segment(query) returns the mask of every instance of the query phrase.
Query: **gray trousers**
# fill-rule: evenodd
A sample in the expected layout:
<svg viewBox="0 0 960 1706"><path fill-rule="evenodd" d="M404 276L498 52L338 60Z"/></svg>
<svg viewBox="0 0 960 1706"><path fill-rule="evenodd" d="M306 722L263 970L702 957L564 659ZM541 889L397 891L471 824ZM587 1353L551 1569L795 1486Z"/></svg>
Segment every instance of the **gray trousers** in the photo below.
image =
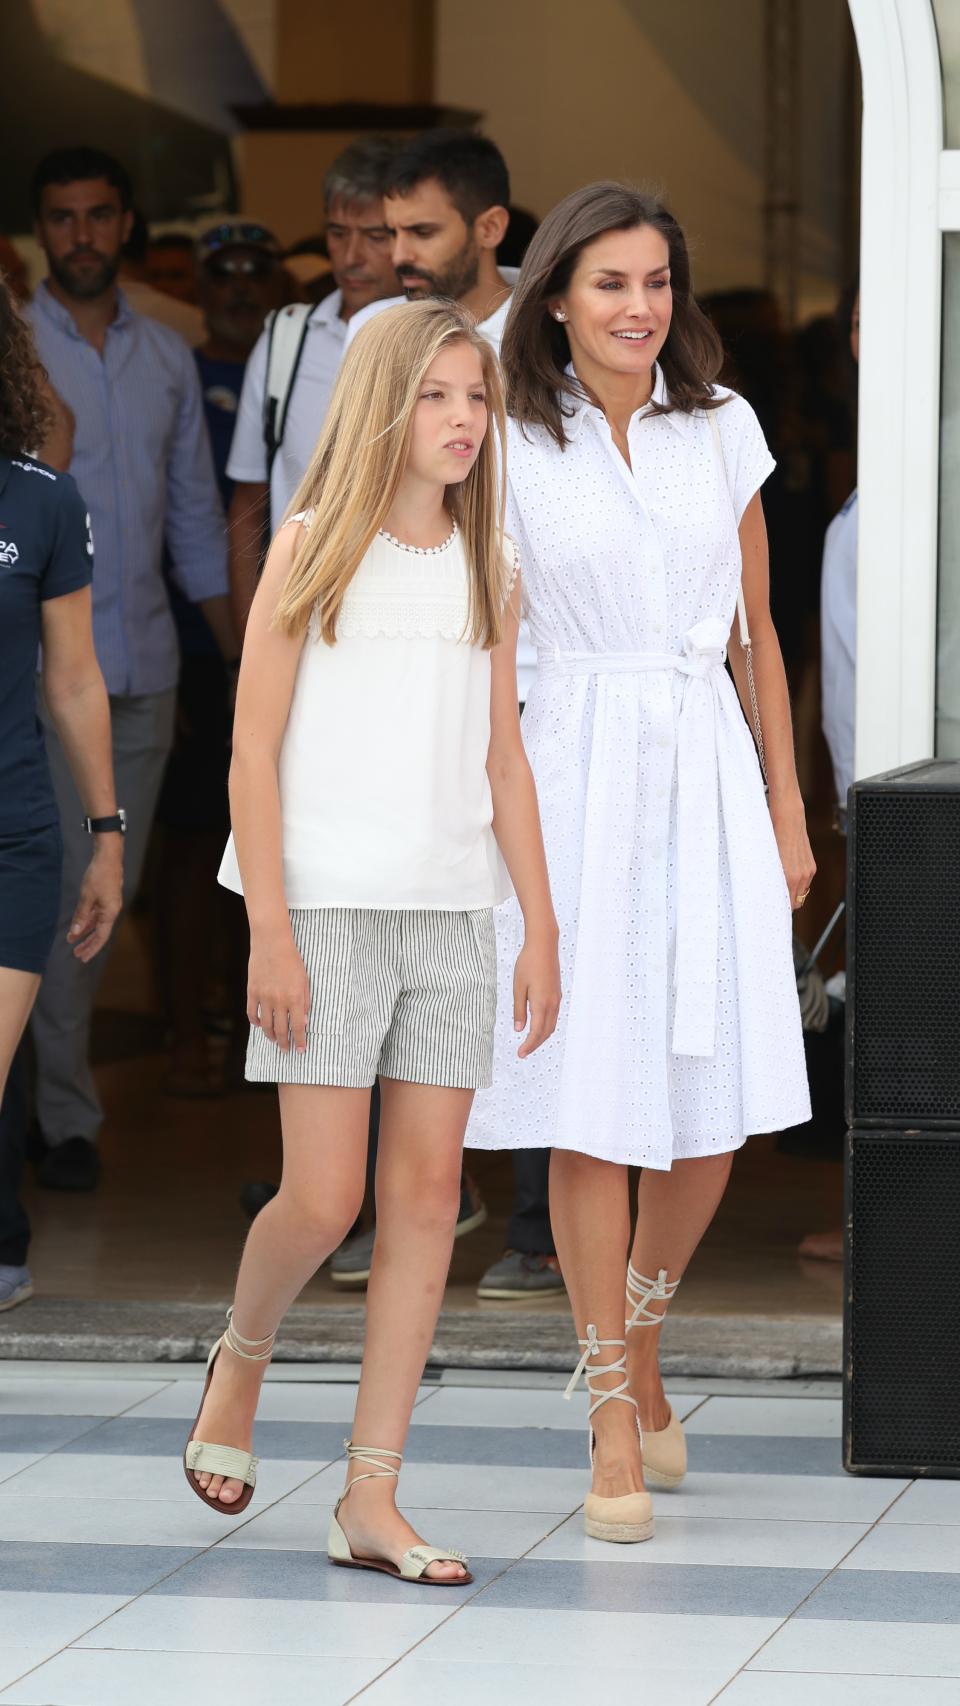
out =
<svg viewBox="0 0 960 1706"><path fill-rule="evenodd" d="M45 734L47 753L60 814L64 853L60 916L55 940L31 1020L36 1059L36 1112L45 1141L52 1147L76 1135L95 1142L103 1116L89 1061L90 1030L95 997L109 951L108 946L88 965L78 961L66 941L66 934L92 852L92 840L79 825L85 813L59 739L38 694L38 710ZM173 737L176 689L155 695L110 697L113 759L117 801L128 813L124 851L124 903L129 903L139 884L155 809Z"/></svg>

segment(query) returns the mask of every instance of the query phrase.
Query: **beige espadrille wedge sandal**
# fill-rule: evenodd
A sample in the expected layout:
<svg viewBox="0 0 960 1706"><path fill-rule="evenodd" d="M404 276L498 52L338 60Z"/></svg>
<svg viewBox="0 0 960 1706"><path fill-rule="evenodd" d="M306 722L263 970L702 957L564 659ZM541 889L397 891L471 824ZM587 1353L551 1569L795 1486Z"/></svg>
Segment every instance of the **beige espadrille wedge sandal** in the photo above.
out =
<svg viewBox="0 0 960 1706"><path fill-rule="evenodd" d="M595 1452L595 1437L591 1419L603 1405L612 1400L620 1400L633 1406L642 1450L644 1443L635 1401L629 1393L625 1358L626 1340L599 1340L595 1325L588 1323L586 1340L577 1340L583 1349L583 1355L564 1393L564 1398L571 1398L582 1373L592 1402L588 1414L590 1468L592 1472ZM649 1493L642 1491L615 1497L606 1497L589 1493L584 1502L584 1525L587 1536L612 1542L640 1542L653 1538L654 1524ZM619 1348L622 1354L610 1363L588 1367L588 1363L607 1348ZM592 1383L599 1375L622 1374L620 1385L608 1389L596 1389Z"/></svg>
<svg viewBox="0 0 960 1706"><path fill-rule="evenodd" d="M687 1471L687 1446L681 1423L671 1408L669 1421L665 1427L656 1431L646 1430L643 1435L644 1475L649 1484L657 1490L672 1491L680 1486ZM667 1271L661 1268L655 1281L640 1274L629 1262L627 1276L626 1299L627 1312L625 1326L627 1332L637 1328L660 1326L667 1308L681 1281L667 1282ZM662 1302L665 1308L659 1313L648 1306L654 1301Z"/></svg>

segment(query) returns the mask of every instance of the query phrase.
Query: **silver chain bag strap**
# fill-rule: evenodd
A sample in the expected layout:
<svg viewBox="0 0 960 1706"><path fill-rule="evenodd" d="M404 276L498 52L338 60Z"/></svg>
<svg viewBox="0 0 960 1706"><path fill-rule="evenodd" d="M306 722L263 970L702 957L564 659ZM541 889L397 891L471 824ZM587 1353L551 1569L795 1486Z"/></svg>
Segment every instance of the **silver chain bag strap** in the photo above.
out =
<svg viewBox="0 0 960 1706"><path fill-rule="evenodd" d="M738 587L737 607L740 644L745 656L749 696L751 707L755 740L761 772L766 786L768 785L766 768L764 743L755 684L752 651L752 643L749 630L741 577ZM722 439L715 411L711 410L706 413L723 472L725 482L729 493L729 481Z"/></svg>

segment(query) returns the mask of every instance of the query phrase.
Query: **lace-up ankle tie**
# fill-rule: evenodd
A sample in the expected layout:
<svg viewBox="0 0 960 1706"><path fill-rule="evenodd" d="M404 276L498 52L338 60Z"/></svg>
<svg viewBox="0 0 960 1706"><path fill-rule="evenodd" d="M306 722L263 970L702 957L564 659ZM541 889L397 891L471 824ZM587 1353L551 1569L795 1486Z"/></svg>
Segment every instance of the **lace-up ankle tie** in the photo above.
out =
<svg viewBox="0 0 960 1706"><path fill-rule="evenodd" d="M223 1336L223 1341L234 1354L242 1359L257 1362L268 1361L272 1353L276 1336L275 1332L260 1339L248 1339L239 1334L233 1323L233 1307L227 1310L227 1326Z"/></svg>
<svg viewBox="0 0 960 1706"><path fill-rule="evenodd" d="M632 1263L628 1263L626 1293L627 1307L633 1312L626 1317L625 1326L627 1331L635 1327L662 1326L667 1307L676 1293L681 1281L667 1282L667 1270L661 1268L656 1279L652 1280L642 1275L633 1267ZM664 1301L664 1309L659 1314L648 1306L653 1300Z"/></svg>

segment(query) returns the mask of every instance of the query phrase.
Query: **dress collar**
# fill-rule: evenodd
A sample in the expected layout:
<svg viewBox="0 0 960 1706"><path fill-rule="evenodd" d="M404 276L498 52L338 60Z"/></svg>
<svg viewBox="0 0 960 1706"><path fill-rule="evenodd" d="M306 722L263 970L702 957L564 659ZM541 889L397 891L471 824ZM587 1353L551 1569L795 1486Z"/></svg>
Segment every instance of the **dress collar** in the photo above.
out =
<svg viewBox="0 0 960 1706"><path fill-rule="evenodd" d="M562 395L562 405L564 409L564 427L568 438L573 441L579 436L584 418L591 413L598 417L603 413L584 395L574 390L565 390ZM657 362L654 366L654 383L650 401L634 414L633 419L638 419L650 412L653 403L666 408L670 400L662 368ZM673 410L663 417L682 435L686 435L693 417L678 410ZM573 363L569 362L565 370L565 376L575 387L579 385Z"/></svg>

